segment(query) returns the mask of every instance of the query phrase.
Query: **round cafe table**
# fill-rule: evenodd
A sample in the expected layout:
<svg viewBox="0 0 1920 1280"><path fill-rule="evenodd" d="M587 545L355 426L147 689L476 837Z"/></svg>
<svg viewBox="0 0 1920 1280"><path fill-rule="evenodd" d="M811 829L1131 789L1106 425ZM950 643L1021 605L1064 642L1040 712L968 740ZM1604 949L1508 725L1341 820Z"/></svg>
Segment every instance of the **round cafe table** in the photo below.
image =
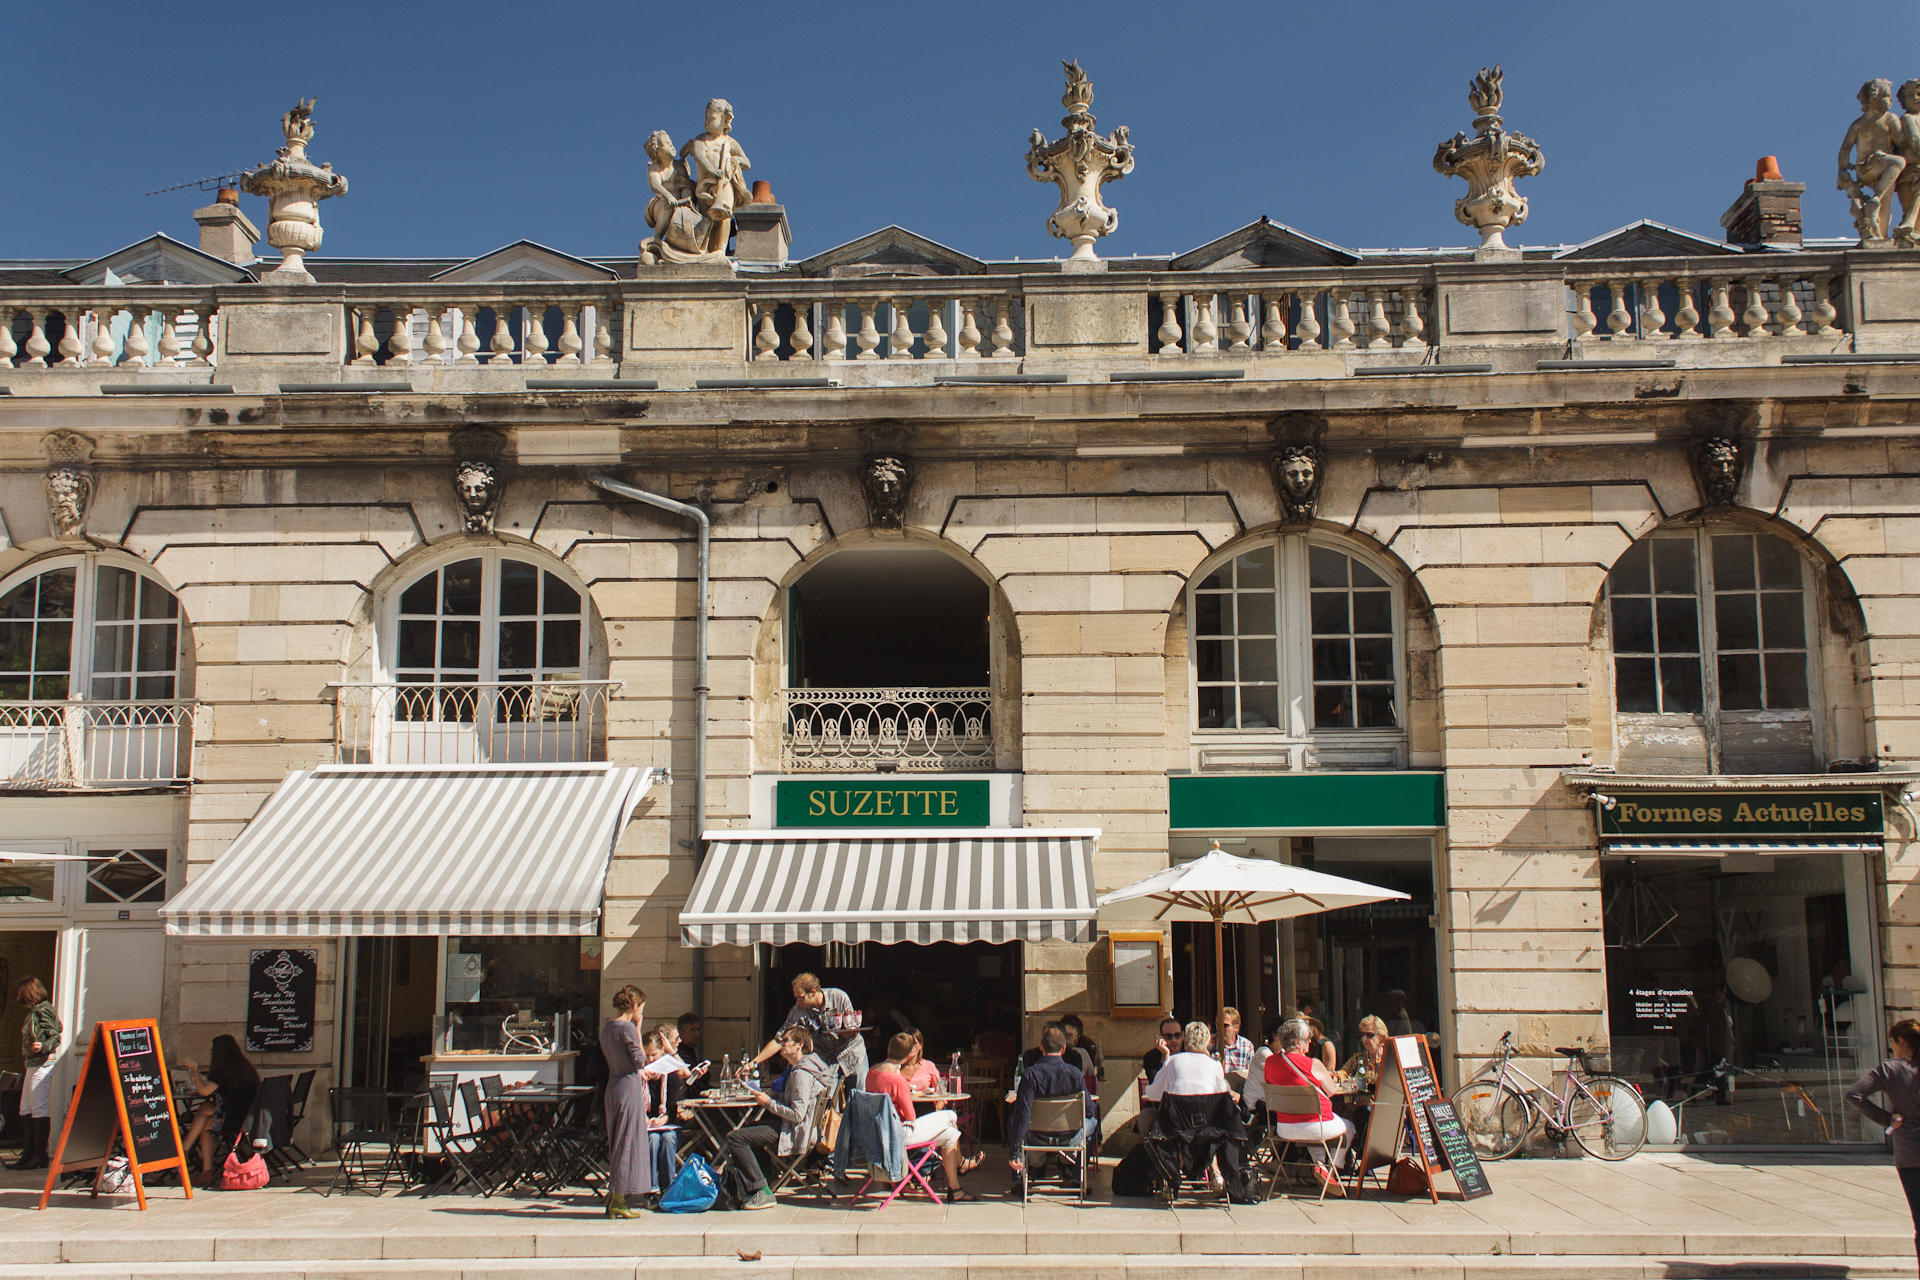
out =
<svg viewBox="0 0 1920 1280"><path fill-rule="evenodd" d="M920 1110L921 1104L927 1104L929 1109L936 1110L946 1106L955 1110L962 1138L962 1147L965 1154L970 1157L977 1151L978 1145L976 1113L973 1104L976 1099L970 1094L941 1090L930 1092L913 1092L910 1097L916 1106L916 1113L923 1114Z"/></svg>

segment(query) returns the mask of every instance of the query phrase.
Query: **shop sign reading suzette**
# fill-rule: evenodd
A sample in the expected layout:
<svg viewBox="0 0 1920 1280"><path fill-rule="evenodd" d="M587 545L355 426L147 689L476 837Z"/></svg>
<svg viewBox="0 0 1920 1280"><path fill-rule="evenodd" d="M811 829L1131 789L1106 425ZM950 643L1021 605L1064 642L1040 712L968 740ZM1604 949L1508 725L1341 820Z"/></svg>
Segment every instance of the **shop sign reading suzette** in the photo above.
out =
<svg viewBox="0 0 1920 1280"><path fill-rule="evenodd" d="M990 806L989 782L982 780L928 779L906 778L877 780L780 781L776 785L776 820L779 827L983 827L989 824Z"/></svg>
<svg viewBox="0 0 1920 1280"><path fill-rule="evenodd" d="M1729 836L1882 835L1884 822L1881 795L1875 791L1823 792L1739 792L1653 793L1615 796L1613 808L1598 806L1602 836Z"/></svg>

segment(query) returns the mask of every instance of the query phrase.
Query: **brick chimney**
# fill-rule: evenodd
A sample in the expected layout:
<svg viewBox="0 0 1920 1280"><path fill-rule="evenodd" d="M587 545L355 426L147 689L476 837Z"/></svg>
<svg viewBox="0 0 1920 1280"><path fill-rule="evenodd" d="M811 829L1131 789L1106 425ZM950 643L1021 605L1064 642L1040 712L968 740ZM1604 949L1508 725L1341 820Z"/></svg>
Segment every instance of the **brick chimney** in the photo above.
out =
<svg viewBox="0 0 1920 1280"><path fill-rule="evenodd" d="M1775 156L1766 156L1757 161L1755 178L1747 182L1745 190L1720 219L1728 243L1753 248L1767 246L1798 250L1802 243L1801 197L1806 184L1784 181Z"/></svg>
<svg viewBox="0 0 1920 1280"><path fill-rule="evenodd" d="M202 252L239 265L249 265L257 261L255 247L260 233L239 208L237 189L221 186L213 205L194 211L193 217L200 227L198 246Z"/></svg>

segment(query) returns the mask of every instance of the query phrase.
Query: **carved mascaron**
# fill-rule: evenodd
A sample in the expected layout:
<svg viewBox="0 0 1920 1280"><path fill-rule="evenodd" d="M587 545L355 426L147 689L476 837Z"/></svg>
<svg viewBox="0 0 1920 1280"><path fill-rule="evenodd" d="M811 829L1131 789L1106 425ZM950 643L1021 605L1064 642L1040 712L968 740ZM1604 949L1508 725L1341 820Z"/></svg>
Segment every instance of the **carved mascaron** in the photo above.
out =
<svg viewBox="0 0 1920 1280"><path fill-rule="evenodd" d="M1323 480L1323 456L1321 448L1315 443L1296 442L1282 444L1274 453L1271 461L1276 491L1281 505L1283 523L1287 525L1310 525L1317 517L1317 507Z"/></svg>
<svg viewBox="0 0 1920 1280"><path fill-rule="evenodd" d="M1443 176L1462 176L1469 185L1468 195L1455 202L1456 219L1482 234L1481 252L1493 255L1508 250L1502 234L1506 228L1523 224L1528 214L1528 201L1514 190L1515 179L1538 175L1544 167L1544 155L1530 137L1505 131L1499 113L1503 101L1502 70L1498 65L1489 72L1484 67L1470 85L1469 101L1476 113L1476 137L1469 141L1463 131L1438 146L1432 167Z"/></svg>
<svg viewBox="0 0 1920 1280"><path fill-rule="evenodd" d="M45 476L50 522L55 537L69 541L82 539L94 488L91 472L83 468L74 466L58 466L48 471Z"/></svg>
<svg viewBox="0 0 1920 1280"><path fill-rule="evenodd" d="M1062 121L1069 131L1062 139L1049 143L1040 129L1033 130L1026 162L1030 176L1036 181L1056 183L1061 193L1060 205L1046 222L1053 236L1069 239L1074 246L1073 260L1096 261L1093 245L1096 239L1115 232L1119 215L1101 201L1102 184L1125 177L1134 167L1133 151L1124 125L1106 139L1095 132L1096 118L1087 110L1094 96L1090 80L1075 61L1064 63L1068 86L1061 102L1070 112Z"/></svg>
<svg viewBox="0 0 1920 1280"><path fill-rule="evenodd" d="M1744 452L1738 438L1726 436L1709 436L1697 440L1691 451L1691 461L1703 505L1712 508L1722 508L1734 505L1744 469Z"/></svg>
<svg viewBox="0 0 1920 1280"><path fill-rule="evenodd" d="M282 253L281 265L262 279L279 283L311 283L313 278L303 267L304 256L321 246L322 232L317 210L318 201L347 194L347 178L332 171L330 164L314 165L307 158L306 147L313 137L312 110L316 98L303 99L281 119L286 144L278 150L276 160L242 177L241 186L247 193L267 197L270 203L267 243Z"/></svg>
<svg viewBox="0 0 1920 1280"><path fill-rule="evenodd" d="M463 510L464 528L468 533L491 533L498 503L500 483L493 463L482 460L468 459L456 463L454 481L457 494Z"/></svg>
<svg viewBox="0 0 1920 1280"><path fill-rule="evenodd" d="M875 528L898 529L902 526L905 508L915 476L911 459L901 454L877 454L864 462L860 471L861 485L868 505L870 525Z"/></svg>

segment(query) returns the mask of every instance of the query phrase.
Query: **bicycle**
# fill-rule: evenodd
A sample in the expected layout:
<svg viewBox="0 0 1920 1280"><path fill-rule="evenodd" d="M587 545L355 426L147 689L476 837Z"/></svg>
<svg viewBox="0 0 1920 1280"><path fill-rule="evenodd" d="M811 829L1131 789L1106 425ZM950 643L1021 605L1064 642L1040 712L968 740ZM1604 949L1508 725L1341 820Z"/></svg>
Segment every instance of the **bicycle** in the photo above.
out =
<svg viewBox="0 0 1920 1280"><path fill-rule="evenodd" d="M1646 1139L1646 1105L1637 1088L1624 1079L1590 1071L1588 1050L1558 1046L1553 1052L1567 1057L1566 1086L1557 1096L1512 1063L1514 1053L1509 1032L1502 1035L1498 1061L1487 1065L1451 1097L1452 1104L1479 1158L1497 1160L1517 1152L1537 1126L1544 1124L1547 1138L1560 1143L1571 1137L1587 1154L1609 1161L1623 1160L1640 1150Z"/></svg>

